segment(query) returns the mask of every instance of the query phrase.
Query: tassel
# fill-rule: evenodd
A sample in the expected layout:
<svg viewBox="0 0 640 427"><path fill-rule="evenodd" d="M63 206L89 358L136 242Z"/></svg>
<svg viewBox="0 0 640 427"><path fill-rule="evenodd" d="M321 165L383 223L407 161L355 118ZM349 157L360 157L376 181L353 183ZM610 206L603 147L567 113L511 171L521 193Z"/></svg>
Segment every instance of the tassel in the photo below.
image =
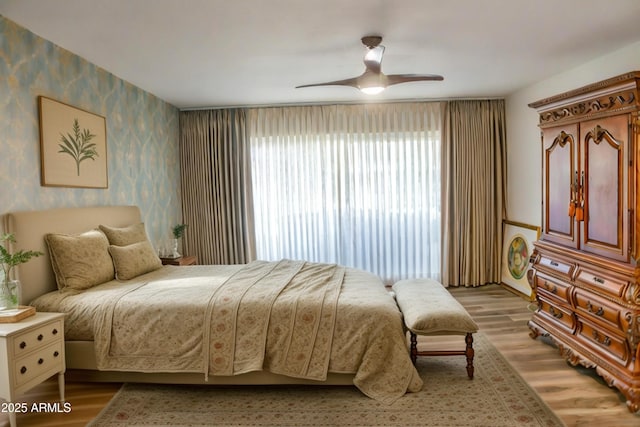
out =
<svg viewBox="0 0 640 427"><path fill-rule="evenodd" d="M568 214L569 217L574 217L575 215L576 206L575 208L575 202L571 201L569 205Z"/></svg>
<svg viewBox="0 0 640 427"><path fill-rule="evenodd" d="M583 211L583 207L581 206L580 206L575 209L575 219L578 221L583 221L584 217Z"/></svg>

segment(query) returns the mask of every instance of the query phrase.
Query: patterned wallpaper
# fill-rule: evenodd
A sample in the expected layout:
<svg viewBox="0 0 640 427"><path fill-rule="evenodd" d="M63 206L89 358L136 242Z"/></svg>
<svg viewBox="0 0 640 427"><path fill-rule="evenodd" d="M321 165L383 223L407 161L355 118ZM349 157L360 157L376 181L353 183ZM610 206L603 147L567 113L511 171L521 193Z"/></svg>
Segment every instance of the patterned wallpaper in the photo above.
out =
<svg viewBox="0 0 640 427"><path fill-rule="evenodd" d="M181 220L181 211L178 139L178 109L70 52L34 34L0 15L0 215L10 211L115 204L134 204L140 207L151 240L156 244L170 237L170 228ZM107 132L108 189L87 189L46 187L40 186L40 166L38 100L40 94L94 113L106 118Z"/></svg>

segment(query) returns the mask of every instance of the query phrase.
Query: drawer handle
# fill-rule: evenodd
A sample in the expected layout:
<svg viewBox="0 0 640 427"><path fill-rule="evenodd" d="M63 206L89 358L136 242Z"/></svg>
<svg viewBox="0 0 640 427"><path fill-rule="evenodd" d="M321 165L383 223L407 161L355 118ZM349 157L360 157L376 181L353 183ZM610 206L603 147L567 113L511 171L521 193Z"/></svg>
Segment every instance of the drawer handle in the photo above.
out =
<svg viewBox="0 0 640 427"><path fill-rule="evenodd" d="M553 261L552 262L551 260L550 265L554 267L559 267L559 264L557 262Z"/></svg>
<svg viewBox="0 0 640 427"><path fill-rule="evenodd" d="M52 331L52 333L53 335L57 335L58 331L55 327Z"/></svg>
<svg viewBox="0 0 640 427"><path fill-rule="evenodd" d="M39 334L37 338L38 341L42 341L44 337L42 334Z"/></svg>
<svg viewBox="0 0 640 427"><path fill-rule="evenodd" d="M544 287L549 291L554 294L558 293L557 292L557 286L550 284L548 283L550 282L545 281L544 283Z"/></svg>
<svg viewBox="0 0 640 427"><path fill-rule="evenodd" d="M595 276L593 277L593 281L599 284L604 284L605 282L605 280L599 277Z"/></svg>
<svg viewBox="0 0 640 427"><path fill-rule="evenodd" d="M38 361L38 364L41 365L45 362L44 361L41 357Z"/></svg>
<svg viewBox="0 0 640 427"><path fill-rule="evenodd" d="M590 301L587 301L587 305L586 306L588 311L599 316L603 316L604 314L604 309L605 308L601 307L596 310L594 310L594 306L592 305Z"/></svg>
<svg viewBox="0 0 640 427"><path fill-rule="evenodd" d="M557 310L556 311L553 307L549 307L549 311L552 316L556 318L560 319L563 317L563 313L561 311Z"/></svg>
<svg viewBox="0 0 640 427"><path fill-rule="evenodd" d="M20 348L22 349L26 348L27 345L26 342L22 341L20 344Z"/></svg>
<svg viewBox="0 0 640 427"><path fill-rule="evenodd" d="M603 345L608 347L609 345L610 347L611 342L610 338L604 335L603 334L601 338L600 334L596 331L593 331L593 336L594 340Z"/></svg>
<svg viewBox="0 0 640 427"><path fill-rule="evenodd" d="M25 374L27 371L27 369L24 365L22 368L21 366L20 372L21 374Z"/></svg>
<svg viewBox="0 0 640 427"><path fill-rule="evenodd" d="M59 356L59 352L58 351L54 351L53 355L54 357L58 357Z"/></svg>

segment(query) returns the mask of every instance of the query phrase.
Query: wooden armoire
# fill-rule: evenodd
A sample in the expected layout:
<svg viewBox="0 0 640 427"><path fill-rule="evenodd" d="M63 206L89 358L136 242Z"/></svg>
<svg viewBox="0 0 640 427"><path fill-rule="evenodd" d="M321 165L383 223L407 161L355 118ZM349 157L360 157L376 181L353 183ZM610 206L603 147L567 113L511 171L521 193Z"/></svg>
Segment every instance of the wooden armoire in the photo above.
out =
<svg viewBox="0 0 640 427"><path fill-rule="evenodd" d="M625 395L630 412L640 411L640 249L640 72L631 72L529 104L538 111L542 142L542 229L531 258L532 264L528 277L536 296L537 308L529 323L532 337L549 336L558 346L562 355L571 363L595 368L609 385L618 389Z"/></svg>

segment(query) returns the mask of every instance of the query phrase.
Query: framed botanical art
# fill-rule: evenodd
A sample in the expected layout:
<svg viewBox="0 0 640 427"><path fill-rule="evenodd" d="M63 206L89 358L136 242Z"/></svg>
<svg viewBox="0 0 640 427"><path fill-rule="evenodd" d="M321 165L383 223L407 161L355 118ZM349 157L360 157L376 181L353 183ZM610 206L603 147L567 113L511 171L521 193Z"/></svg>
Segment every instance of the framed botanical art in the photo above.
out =
<svg viewBox="0 0 640 427"><path fill-rule="evenodd" d="M521 293L532 298L533 296L531 287L527 280L527 272L530 267L529 259L533 251L533 242L539 239L540 231L540 227L530 225L512 221L504 220L503 225L502 271L501 276L502 284L508 286Z"/></svg>
<svg viewBox="0 0 640 427"><path fill-rule="evenodd" d="M104 117L86 111L40 95L39 100L41 162L41 182L43 186L91 188L108 188L107 160L106 121Z"/></svg>

